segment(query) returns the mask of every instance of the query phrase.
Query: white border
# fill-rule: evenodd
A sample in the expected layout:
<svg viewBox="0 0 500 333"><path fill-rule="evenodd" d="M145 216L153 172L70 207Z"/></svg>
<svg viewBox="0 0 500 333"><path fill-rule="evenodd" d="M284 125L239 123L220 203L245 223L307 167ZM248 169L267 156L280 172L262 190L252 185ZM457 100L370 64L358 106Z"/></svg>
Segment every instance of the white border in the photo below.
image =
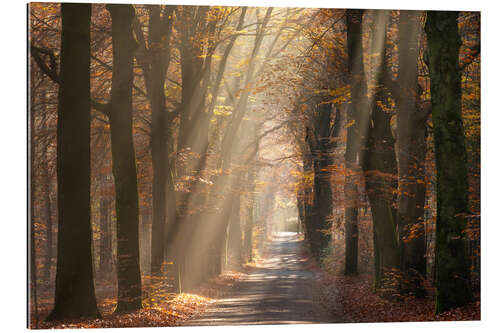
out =
<svg viewBox="0 0 500 333"><path fill-rule="evenodd" d="M498 218L499 212L493 209L498 205L495 193L500 189L495 166L498 166L497 150L499 118L498 85L494 80L500 78L498 70L498 7L495 1L482 0L470 1L459 0L449 1L421 0L417 2L351 0L324 1L320 0L299 1L295 0L221 0L129 1L110 0L106 2L234 5L292 7L314 7L400 9L463 10L482 10L482 16L482 169L482 253L482 322L405 323L373 324L297 325L184 328L167 328L169 330L188 332L231 332L235 330L246 332L256 330L290 332L318 331L325 332L337 331L362 332L368 330L377 332L386 331L442 331L450 329L454 331L493 330L498 324L498 256L499 251L497 238L500 234ZM1 57L2 79L0 141L2 145L1 156L1 219L4 231L0 242L2 258L2 297L0 313L2 318L0 326L22 331L26 324L26 242L27 158L26 123L26 2L11 1L3 4ZM144 329L129 329L128 331L147 331ZM159 328L150 330L157 332L166 328ZM122 332L115 329L110 329L114 332ZM67 0L67 2L83 2Z"/></svg>

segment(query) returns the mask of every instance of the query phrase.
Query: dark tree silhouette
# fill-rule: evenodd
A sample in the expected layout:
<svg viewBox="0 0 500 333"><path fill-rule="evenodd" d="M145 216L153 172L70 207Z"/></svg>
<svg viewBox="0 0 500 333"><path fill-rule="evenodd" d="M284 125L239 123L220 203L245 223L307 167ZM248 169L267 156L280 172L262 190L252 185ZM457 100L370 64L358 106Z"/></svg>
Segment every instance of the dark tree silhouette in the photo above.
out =
<svg viewBox="0 0 500 333"><path fill-rule="evenodd" d="M362 27L363 10L346 10L347 32L348 78L351 85L351 102L349 106L347 123L348 128L345 157L346 162L346 166L349 171L344 188L346 200L345 221L346 259L345 275L357 274L358 251L358 199L359 193L356 181L356 171L357 161L361 144L361 134L366 126L366 122L368 109L368 102L366 96L367 89L363 64Z"/></svg>
<svg viewBox="0 0 500 333"><path fill-rule="evenodd" d="M132 33L132 22L135 16L135 11L132 5L113 5L105 6L111 15L112 21L113 61L112 86L109 106L109 115L111 135L112 159L112 166L115 183L116 198L117 236L117 265L118 287L118 303L115 312L120 313L142 308L140 263L139 258L139 217L137 176L132 128L132 95L133 73L133 53L138 45Z"/></svg>
<svg viewBox="0 0 500 333"><path fill-rule="evenodd" d="M58 239L55 302L54 307L47 320L74 319L84 317L99 317L94 290L91 244L90 201L90 26L91 4L61 4L62 23L60 80L58 108L57 148L58 222Z"/></svg>
<svg viewBox="0 0 500 333"><path fill-rule="evenodd" d="M389 97L387 88L382 84L390 74L387 64L386 38L384 37L383 51L381 63L376 73L376 85L369 118L365 144L363 150L361 163L365 179L365 187L371 209L373 219L375 262L375 287L383 287L387 285L384 274L385 273L399 267L399 247L396 224L397 211L395 205L395 193L397 189L397 167L393 136L391 130L390 122L392 113L384 109ZM385 26L380 28L386 30Z"/></svg>
<svg viewBox="0 0 500 333"><path fill-rule="evenodd" d="M452 308L465 304L471 300L470 274L466 246L466 237L464 233L468 211L468 185L466 164L467 160L461 112L461 78L459 64L459 50L461 43L457 22L458 12L442 12L428 11L425 29L428 42L428 64L431 82L431 96L433 131L436 161L437 181L436 259L436 312L440 313Z"/></svg>

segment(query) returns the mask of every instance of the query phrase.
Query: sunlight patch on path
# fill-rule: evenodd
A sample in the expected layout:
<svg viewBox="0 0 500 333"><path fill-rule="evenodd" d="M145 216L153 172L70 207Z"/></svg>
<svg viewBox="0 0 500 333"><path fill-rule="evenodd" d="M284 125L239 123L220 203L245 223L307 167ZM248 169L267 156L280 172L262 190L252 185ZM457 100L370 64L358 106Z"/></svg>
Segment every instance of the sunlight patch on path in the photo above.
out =
<svg viewBox="0 0 500 333"><path fill-rule="evenodd" d="M187 326L222 325L275 324L290 324L323 323L331 322L312 300L315 286L316 273L312 272L305 267L306 260L302 250L303 242L296 233L273 233L272 240L269 244L267 256L259 261L255 267L231 289L227 297L216 301L200 316L187 321L181 324Z"/></svg>

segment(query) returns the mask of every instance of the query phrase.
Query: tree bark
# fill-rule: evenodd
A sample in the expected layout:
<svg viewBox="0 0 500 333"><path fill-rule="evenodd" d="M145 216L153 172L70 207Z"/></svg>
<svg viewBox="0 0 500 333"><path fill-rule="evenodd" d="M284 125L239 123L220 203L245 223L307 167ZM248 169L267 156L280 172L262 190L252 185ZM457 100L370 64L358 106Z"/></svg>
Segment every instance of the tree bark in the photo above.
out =
<svg viewBox="0 0 500 333"><path fill-rule="evenodd" d="M28 267L29 273L29 308L29 328L38 328L39 317L38 316L38 305L36 259L35 221L35 196L36 190L35 173L35 169L34 165L35 161L35 121L34 94L35 90L32 85L31 89L29 117L29 127L30 131L29 136L29 184L29 226L29 263ZM30 73L30 79L33 80L34 75L33 66Z"/></svg>
<svg viewBox="0 0 500 333"><path fill-rule="evenodd" d="M466 165L467 161L464 132L461 113L461 77L459 67L459 50L461 43L457 22L458 12L448 12L428 11L425 29L428 42L428 64L431 83L431 98L434 144L436 160L437 182L436 256L436 312L440 313L469 302L472 298L470 280L469 259L467 255L466 238L463 232L466 228L466 214L468 214L468 182Z"/></svg>
<svg viewBox="0 0 500 333"><path fill-rule="evenodd" d="M326 103L318 103L317 109L313 113L312 128L309 129L308 142L310 149L312 153L314 178L313 189L314 196L313 203L315 215L312 220L313 224L310 229L310 243L312 253L320 262L327 253L331 237L331 225L330 221L332 212L332 194L330 181L331 175L331 150L332 146L330 141L332 104Z"/></svg>
<svg viewBox="0 0 500 333"><path fill-rule="evenodd" d="M237 176L235 187L236 187L234 195L232 199L232 208L229 226L228 239L228 246L225 248L228 248L232 261L230 267L235 269L239 269L242 263L242 244L241 213L241 193L238 188L242 177L240 172Z"/></svg>
<svg viewBox="0 0 500 333"><path fill-rule="evenodd" d="M93 279L93 264L91 246L90 199L90 26L91 4L61 4L62 21L60 83L58 109L57 148L58 208L58 253L54 307L47 320L58 320L100 316L96 303Z"/></svg>
<svg viewBox="0 0 500 333"><path fill-rule="evenodd" d="M422 12L414 11L400 11L398 54L399 64L398 81L398 90L395 96L397 108L396 114L397 120L397 147L399 176L398 205L398 225L401 256L401 268L406 280L410 282L402 291L406 293L414 294L418 297L422 297L426 294L421 281L426 276L426 251L424 221L424 212L426 187L424 177L424 168L427 132L426 128L427 112L423 112L418 106L419 93L418 78L418 67L420 27L419 19ZM410 236L412 230L417 232Z"/></svg>
<svg viewBox="0 0 500 333"><path fill-rule="evenodd" d="M167 225L173 222L167 219L167 213L168 205L167 201L175 200L175 197L167 196L167 188L171 180L166 179L173 176L167 166L169 149L167 143L170 137L168 128L172 118L166 108L164 87L166 74L170 60L170 47L169 43L172 27L173 6L167 6L166 12L161 15L161 8L157 5L150 5L149 10L149 50L152 58L149 76L150 80L149 89L150 101L152 112L152 125L151 136L153 176L153 212L151 258L151 271L153 275L159 275L161 266L164 260L165 248L165 231Z"/></svg>
<svg viewBox="0 0 500 333"><path fill-rule="evenodd" d="M393 137L390 124L392 113L389 103L389 90L383 84L391 74L388 70L387 59L386 35L384 35L384 41L382 45L382 55L381 64L376 71L376 84L369 124L367 131L366 144L361 149L363 157L361 163L365 178L365 187L369 200L373 219L374 239L375 248L378 257L376 261L375 272L375 287L388 287L393 281L385 280L392 277L385 274L400 268L399 246L397 228L397 211L395 206L396 200L395 194L397 190L397 164L395 152L395 141ZM387 28L384 26L384 34Z"/></svg>
<svg viewBox="0 0 500 333"><path fill-rule="evenodd" d="M53 224L52 213L51 190L51 179L47 154L47 144L44 148L44 161L42 169L42 181L43 191L45 198L45 206L46 232L46 248L44 268L44 280L48 283L50 280L52 262L53 242Z"/></svg>
<svg viewBox="0 0 500 333"><path fill-rule="evenodd" d="M109 199L102 195L100 201L100 241L99 254L100 252L99 271L101 277L108 278L112 270L112 250L111 227L111 222L110 209L111 203Z"/></svg>
<svg viewBox="0 0 500 333"><path fill-rule="evenodd" d="M137 45L132 32L132 20L136 14L132 5L113 5L106 6L111 15L112 21L113 51L113 66L111 95L109 107L112 155L112 168L115 181L116 199L117 233L117 264L118 286L118 303L114 313L122 313L136 310L142 307L140 264L139 255L139 220L137 176L133 138L132 125L133 112L132 107L133 59L133 53Z"/></svg>
<svg viewBox="0 0 500 333"><path fill-rule="evenodd" d="M251 166L248 170L247 177L247 197L246 214L244 234L244 241L243 239L244 246L244 250L245 260L250 263L253 259L253 237L254 215L254 208L255 196L254 198L255 184L256 172L255 167Z"/></svg>
<svg viewBox="0 0 500 333"><path fill-rule="evenodd" d="M362 24L363 10L346 10L347 30L347 44L349 81L351 85L351 102L348 107L347 126L347 137L345 157L346 168L348 172L345 183L344 190L346 206L345 213L345 246L346 252L345 271L345 275L350 275L357 274L358 252L358 201L359 193L357 181L358 177L357 165L358 157L362 144L364 132L367 126L368 111L367 90L363 62L362 29Z"/></svg>

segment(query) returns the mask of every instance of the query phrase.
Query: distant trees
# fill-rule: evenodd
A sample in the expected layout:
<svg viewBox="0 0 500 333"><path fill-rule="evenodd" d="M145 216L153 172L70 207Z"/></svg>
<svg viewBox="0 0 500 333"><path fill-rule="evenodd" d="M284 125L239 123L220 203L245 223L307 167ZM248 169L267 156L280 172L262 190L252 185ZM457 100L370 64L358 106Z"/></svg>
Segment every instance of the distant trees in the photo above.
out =
<svg viewBox="0 0 500 333"><path fill-rule="evenodd" d="M160 5L149 5L148 9L149 15L149 31L147 45L140 29L135 24L135 31L142 46L135 54L137 61L141 65L152 113L151 132L151 148L153 175L152 194L153 210L151 256L151 273L158 276L164 258L166 243L166 228L172 224L175 217L175 194L173 190L172 169L168 155L170 151L169 142L172 138L170 127L173 120L172 112L166 109L165 86L166 75L170 61L171 48L170 37L172 32L173 18L175 6L165 6L163 10Z"/></svg>
<svg viewBox="0 0 500 333"><path fill-rule="evenodd" d="M330 103L326 102L321 103L317 102L313 108L310 124L306 129L306 141L312 154L314 182L313 189L314 193L313 204L314 214L312 219L309 223L309 229L308 237L310 244L312 254L319 260L325 255L330 243L330 235L328 231L331 227L332 201L332 191L330 182L331 174L332 156L332 151L336 144L340 130L340 111Z"/></svg>
<svg viewBox="0 0 500 333"><path fill-rule="evenodd" d="M58 236L57 267L54 307L47 320L74 319L84 317L99 317L94 290L92 253L91 248L90 201L90 26L91 4L61 4L62 21L60 83L58 102L57 154L58 202Z"/></svg>

